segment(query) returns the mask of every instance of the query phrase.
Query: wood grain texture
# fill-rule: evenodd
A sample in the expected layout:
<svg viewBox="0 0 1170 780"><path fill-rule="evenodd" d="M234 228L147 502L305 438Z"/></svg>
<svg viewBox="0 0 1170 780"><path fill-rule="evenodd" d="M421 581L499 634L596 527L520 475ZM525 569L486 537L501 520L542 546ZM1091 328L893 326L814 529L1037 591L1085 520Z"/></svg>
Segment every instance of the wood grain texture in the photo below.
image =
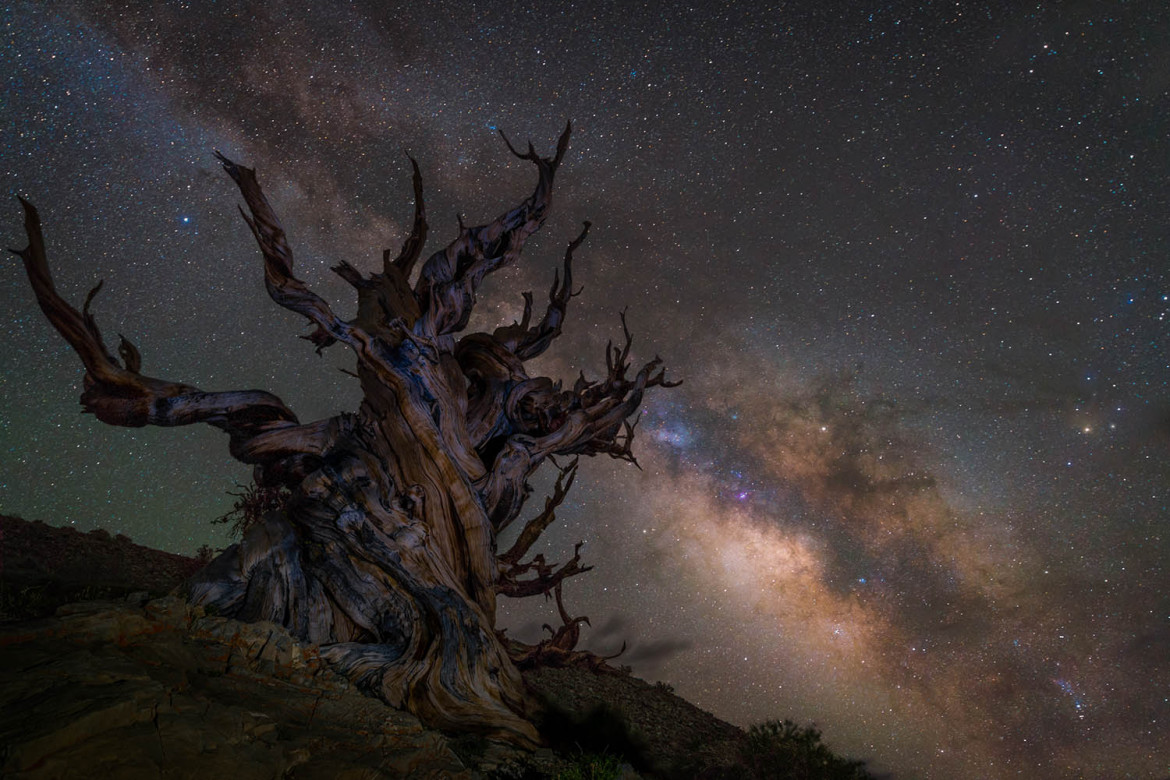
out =
<svg viewBox="0 0 1170 780"><path fill-rule="evenodd" d="M545 313L534 325L530 292L521 321L491 332L463 333L485 277L519 259L526 239L539 229L548 215L556 172L568 148L568 126L551 157L508 149L537 168L537 185L528 198L485 226L462 227L456 239L419 265L427 233L421 174L413 160L416 209L410 234L396 256L386 249L380 272L365 275L345 261L334 268L358 293L358 314L347 322L295 275L292 246L254 171L219 156L244 199L243 215L262 253L267 293L277 304L305 317L315 327L309 338L319 350L341 343L355 354L364 398L358 411L303 424L277 396L261 391L210 392L141 374L143 357L124 339L115 358L106 346L89 309L96 287L80 313L58 295L51 280L37 210L25 202L27 247L19 252L42 311L80 357L86 369L82 406L108 424L127 426L208 423L229 432L232 456L254 466L257 485L291 491L284 510L271 513L189 582L189 600L230 618L278 623L298 638L320 644L324 656L366 690L442 729L473 730L524 745L537 743L524 686L514 661L571 657L584 618L570 618L562 603L561 583L584 570L577 545L566 564L548 564L542 555L524 560L572 486L579 456L604 454L632 462L633 418L647 387L670 386L656 358L629 376L631 336L622 317L625 344L607 347L605 376L593 381L580 377L570 390L546 377L529 377L525 363L543 353L561 333L572 290L572 256L585 240L589 224L570 244L551 286ZM495 631L497 595L520 597L554 593L565 625L537 649L507 639ZM528 479L544 462L559 455L570 458L542 512L526 522L514 546L498 554L495 536L519 517L529 492Z"/></svg>

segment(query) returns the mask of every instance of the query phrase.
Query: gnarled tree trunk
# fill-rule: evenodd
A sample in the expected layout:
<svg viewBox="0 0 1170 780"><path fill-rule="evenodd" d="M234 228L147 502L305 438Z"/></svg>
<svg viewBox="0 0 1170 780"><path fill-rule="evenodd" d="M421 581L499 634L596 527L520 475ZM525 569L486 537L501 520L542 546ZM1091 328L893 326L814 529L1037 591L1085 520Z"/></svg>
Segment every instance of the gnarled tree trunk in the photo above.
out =
<svg viewBox="0 0 1170 780"><path fill-rule="evenodd" d="M464 334L480 284L488 274L518 259L527 238L541 226L549 208L554 176L568 145L568 127L551 158L510 150L537 166L538 182L532 196L488 225L467 228L415 271L427 233L419 168L414 166L416 210L412 231L396 258L387 249L381 271L366 276L344 261L334 269L358 291L357 317L346 322L293 274L292 249L252 170L219 157L248 205L244 215L263 253L267 291L277 303L308 318L318 350L340 341L355 353L364 399L358 412L303 424L279 398L262 391L211 392L142 374L138 350L123 338L116 357L107 349L89 309L96 287L80 313L57 294L51 281L37 211L23 199L29 245L20 254L41 308L86 365L82 406L105 422L121 426L211 424L229 433L232 456L253 465L257 486L291 491L284 511L271 513L190 582L190 599L238 619L272 621L322 647L323 655L363 687L440 728L475 730L530 745L537 737L526 719L523 683L509 655L524 657L524 647L503 640L494 629L497 594L518 597L556 592L565 578L586 571L577 553L563 566L547 565L542 556L523 561L572 483L577 461L564 468L544 511L528 521L511 549L497 554L496 535L518 518L529 490L526 479L550 456L607 455L632 461L633 416L647 387L668 384L656 358L629 377L629 345L607 348L605 376L597 381L578 379L571 391L545 377L528 377L524 363L544 352L559 334L572 291L572 257L589 228L569 245L540 322L532 323L532 295L526 292L523 320L493 332Z"/></svg>

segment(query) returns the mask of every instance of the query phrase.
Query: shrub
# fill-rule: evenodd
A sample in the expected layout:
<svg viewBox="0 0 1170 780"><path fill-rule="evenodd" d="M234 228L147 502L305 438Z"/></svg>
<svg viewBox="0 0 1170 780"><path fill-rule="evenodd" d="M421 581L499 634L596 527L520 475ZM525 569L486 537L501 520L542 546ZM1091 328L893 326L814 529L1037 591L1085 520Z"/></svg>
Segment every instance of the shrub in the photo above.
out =
<svg viewBox="0 0 1170 780"><path fill-rule="evenodd" d="M868 780L872 777L864 768L864 762L837 757L821 740L821 733L814 725L800 726L790 720L778 721L772 720L750 727L741 757L752 777L762 780Z"/></svg>
<svg viewBox="0 0 1170 780"><path fill-rule="evenodd" d="M232 538L242 538L251 527L262 520L269 511L282 511L291 495L289 491L282 487L261 487L254 483L248 486L236 485L243 490L237 493L228 491L230 495L236 498L232 510L211 522L229 525L229 532Z"/></svg>
<svg viewBox="0 0 1170 780"><path fill-rule="evenodd" d="M617 767L626 762L639 771L648 770L651 763L644 739L637 733L622 710L602 702L585 713L576 712L550 705L542 713L538 728L546 744L563 756L581 756L585 767L605 768L601 758L612 759ZM609 775L581 774L581 778L604 777Z"/></svg>
<svg viewBox="0 0 1170 780"><path fill-rule="evenodd" d="M623 776L623 765L617 757L607 754L581 753L574 760L573 765L563 770L556 775L556 780L617 780Z"/></svg>

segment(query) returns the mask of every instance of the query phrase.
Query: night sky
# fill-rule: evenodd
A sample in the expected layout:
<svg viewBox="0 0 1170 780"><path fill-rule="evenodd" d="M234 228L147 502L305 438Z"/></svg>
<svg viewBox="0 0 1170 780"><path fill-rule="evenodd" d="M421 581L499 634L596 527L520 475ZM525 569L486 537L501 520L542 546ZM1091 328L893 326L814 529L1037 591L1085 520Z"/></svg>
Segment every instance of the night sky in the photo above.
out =
<svg viewBox="0 0 1170 780"><path fill-rule="evenodd" d="M212 157L216 149L255 169L289 232L301 276L345 317L356 311L351 288L327 269L342 258L369 271L406 235L413 209L407 153L422 167L434 250L455 236L457 213L476 225L521 201L536 181L532 165L511 157L496 130L549 154L567 119L575 128L549 221L528 246L524 263L489 278L472 327L491 328L520 316L523 289L542 295L582 219L595 224L574 269L584 293L572 302L564 335L535 370L571 381L580 369L597 377L626 305L638 361L659 354L682 387L647 393L635 449L643 470L604 458L587 461L546 543L550 558L564 560L579 539L594 570L565 586L569 611L592 617L585 644L604 653L631 644L620 662L738 725L777 717L816 722L832 747L899 778L1154 778L1170 776L1170 363L1166 351L1170 312L1170 11L1161 2L903 3L664 3L270 2L6 3L1 11L3 244L24 246L17 194L40 207L58 288L78 306L98 278L106 283L93 308L111 344L122 332L142 350L144 372L211 390L270 389L307 421L357 408L359 392L342 346L314 355L303 321L266 298L258 250L237 210L240 196ZM250 477L216 429L114 429L78 413L82 366L37 309L16 257L0 265L0 511L85 530L100 527L176 553L228 542L211 520L231 507L230 490ZM554 612L538 598L506 610L513 635L533 640ZM552 480L543 474L530 513Z"/></svg>

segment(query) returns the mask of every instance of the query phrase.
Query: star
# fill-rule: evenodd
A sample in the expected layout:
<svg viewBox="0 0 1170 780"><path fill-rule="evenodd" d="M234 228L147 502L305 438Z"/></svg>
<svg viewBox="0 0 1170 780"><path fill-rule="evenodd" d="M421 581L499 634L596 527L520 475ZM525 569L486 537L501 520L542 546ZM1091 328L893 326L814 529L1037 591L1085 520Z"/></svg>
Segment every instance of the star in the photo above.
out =
<svg viewBox="0 0 1170 780"><path fill-rule="evenodd" d="M584 218L595 227L574 257L575 296L540 372L565 380L604 376L606 343L619 343L625 306L638 360L659 356L684 385L645 400L633 447L640 467L588 458L546 539L553 550L587 539L593 572L565 588L574 613L625 621L583 641L670 648L635 664L636 674L673 683L681 695L731 722L815 721L833 747L896 777L1097 776L1164 774L1166 634L1153 623L1170 549L1163 523L1170 367L1165 357L1170 229L1166 223L1168 126L1155 65L1170 58L1170 18L1155 4L1003 7L906 3L828 14L813 0L668 6L556 1L531 14L491 4L302 3L295 18L243 0L233 16L179 4L20 1L5 10L2 174L9 200L5 245L22 245L19 194L40 208L55 280L75 301L104 279L89 309L105 334L125 333L152 372L209 389L267 389L291 401L306 421L357 408L360 397L339 347L319 358L264 290L263 268L215 149L256 169L293 245L297 272L326 301L353 312L354 291L329 270L342 259L369 272L406 236L412 214L411 155L423 171L432 252L456 236L455 213L487 219L525 198L531 183L498 136L544 148L571 118L575 133L557 178L553 212L518 264L483 284L473 329L491 329L520 319L526 289L539 301ZM115 532L175 553L228 544L217 518L251 475L211 429L113 429L76 410L85 370L40 315L19 263L0 264L0 314L9 335L0 349L0 507L27 518ZM542 606L502 603L501 626L548 623ZM534 474L534 507L554 477Z"/></svg>

